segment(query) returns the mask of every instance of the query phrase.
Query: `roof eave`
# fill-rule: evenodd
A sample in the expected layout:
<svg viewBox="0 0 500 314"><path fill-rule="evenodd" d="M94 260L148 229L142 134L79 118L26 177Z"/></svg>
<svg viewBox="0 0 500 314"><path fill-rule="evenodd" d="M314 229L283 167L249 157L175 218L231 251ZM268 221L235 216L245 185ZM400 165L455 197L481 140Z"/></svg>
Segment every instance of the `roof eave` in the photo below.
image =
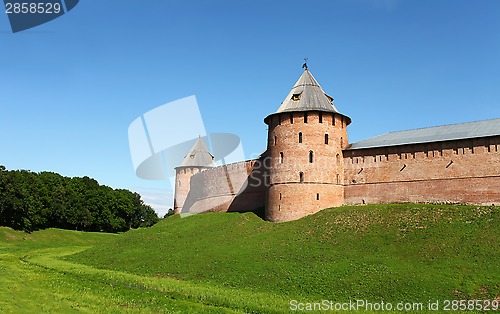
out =
<svg viewBox="0 0 500 314"><path fill-rule="evenodd" d="M310 110L312 109L306 109L304 110L294 110L277 112L270 114L264 118L264 123L266 123L268 125L269 118L273 116L287 113L306 112L321 112L337 114L347 118L347 122L346 125L347 125L351 124L352 120L349 116L346 115L339 112L326 110L316 109Z"/></svg>

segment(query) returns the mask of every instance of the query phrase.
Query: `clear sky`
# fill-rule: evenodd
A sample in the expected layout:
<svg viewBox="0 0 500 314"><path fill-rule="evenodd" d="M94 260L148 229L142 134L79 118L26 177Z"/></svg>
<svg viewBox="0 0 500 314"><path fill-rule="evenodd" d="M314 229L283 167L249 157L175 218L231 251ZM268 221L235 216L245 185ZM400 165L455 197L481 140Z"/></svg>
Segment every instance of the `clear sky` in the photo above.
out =
<svg viewBox="0 0 500 314"><path fill-rule="evenodd" d="M495 118L500 118L500 1L421 0L250 1L118 0L96 1L82 0L73 10L63 16L36 28L12 34L6 13L0 11L0 163L12 170L54 171L66 176L89 176L108 186L136 190L161 213L171 206L169 181L147 181L135 177L128 144L128 127L132 121L146 112L168 102L196 94L207 132L228 132L240 136L247 159L263 151L266 144L266 127L262 118L276 110L302 72L303 57L308 57L309 68L326 92L335 98L336 107L354 120L348 129L351 142L392 131Z"/></svg>

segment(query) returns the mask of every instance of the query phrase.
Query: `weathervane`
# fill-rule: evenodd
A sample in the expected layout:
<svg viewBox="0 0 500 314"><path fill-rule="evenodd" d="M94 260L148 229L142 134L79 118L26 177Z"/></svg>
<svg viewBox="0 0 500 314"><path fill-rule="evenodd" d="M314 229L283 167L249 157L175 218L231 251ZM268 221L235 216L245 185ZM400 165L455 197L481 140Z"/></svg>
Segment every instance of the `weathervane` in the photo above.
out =
<svg viewBox="0 0 500 314"><path fill-rule="evenodd" d="M307 62L308 58L304 58L304 62L305 61L303 65L302 64L302 68L305 68L303 69L308 70Z"/></svg>

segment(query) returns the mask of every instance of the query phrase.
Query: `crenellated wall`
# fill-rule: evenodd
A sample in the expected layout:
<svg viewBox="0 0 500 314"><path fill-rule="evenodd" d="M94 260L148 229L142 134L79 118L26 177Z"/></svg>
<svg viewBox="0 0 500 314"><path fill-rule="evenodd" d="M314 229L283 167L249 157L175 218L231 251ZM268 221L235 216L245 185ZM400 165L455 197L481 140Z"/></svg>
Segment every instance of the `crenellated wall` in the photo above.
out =
<svg viewBox="0 0 500 314"><path fill-rule="evenodd" d="M270 185L269 170L273 161L271 156L222 166L201 171L186 172L191 178L188 195L184 204L183 212L199 213L208 211L225 212L246 212L264 208L267 199L275 200L272 206L289 208L278 221L285 221L316 212L324 208L343 205L404 202L461 203L484 205L500 204L500 136L422 144L349 150L343 150L343 175L337 179L337 158L332 155L328 158L324 171L316 173L316 178L312 182L304 175L304 182L295 179L283 184L277 183L285 177L274 177L275 184ZM289 154L297 154L295 166L308 163L299 149ZM340 189L331 189L332 184L322 184L322 175ZM314 138L303 137L303 143L310 140L316 145ZM291 138L297 137L296 132L304 129L294 130ZM289 169L295 174L299 169ZM270 139L274 145L274 136Z"/></svg>
<svg viewBox="0 0 500 314"><path fill-rule="evenodd" d="M190 191L184 205L183 212L199 213L204 212L248 212L263 208L265 204L265 196L267 187L265 167L262 160L258 159L230 164L210 169L205 170L196 174L191 177Z"/></svg>
<svg viewBox="0 0 500 314"><path fill-rule="evenodd" d="M405 202L462 203L483 205L500 204L500 136L482 138L400 146L351 150L343 150L343 175L338 182L335 174L335 183L339 184L343 189L331 189L329 184L309 183L306 176L304 182L278 184L281 189L276 189L269 185L269 168L272 161L271 157L241 162L204 170L191 175L191 181L183 212L199 213L204 212L246 212L261 209L265 206L266 198L275 199L278 206L285 205L298 211L304 208L312 209L312 213L324 208L343 205ZM290 220L308 213L290 211L283 221ZM337 169L336 158L330 158L330 170ZM288 185L300 185L301 189L287 189ZM323 174L329 178L332 174L326 168ZM310 207L311 203L316 203L316 207Z"/></svg>
<svg viewBox="0 0 500 314"><path fill-rule="evenodd" d="M344 194L344 204L362 204L404 202L443 202L481 204L486 205L494 203L500 204L500 136L399 146L351 150L344 150L344 175L345 179Z"/></svg>

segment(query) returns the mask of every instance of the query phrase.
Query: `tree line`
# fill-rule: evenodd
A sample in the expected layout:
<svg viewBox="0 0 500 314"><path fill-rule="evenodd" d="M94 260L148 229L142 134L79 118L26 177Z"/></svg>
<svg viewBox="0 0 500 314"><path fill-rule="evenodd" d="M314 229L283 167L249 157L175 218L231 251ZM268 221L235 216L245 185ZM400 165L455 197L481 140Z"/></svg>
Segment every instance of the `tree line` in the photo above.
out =
<svg viewBox="0 0 500 314"><path fill-rule="evenodd" d="M43 172L37 173L25 170L14 170L10 171L0 164L0 226L5 226L28 232L48 228L57 228L88 231L113 232L121 232L133 228L153 226L159 219L154 210L143 202L139 194L123 189L113 189L107 186L101 185L95 180L86 176L82 178L78 177L68 178L52 172Z"/></svg>

